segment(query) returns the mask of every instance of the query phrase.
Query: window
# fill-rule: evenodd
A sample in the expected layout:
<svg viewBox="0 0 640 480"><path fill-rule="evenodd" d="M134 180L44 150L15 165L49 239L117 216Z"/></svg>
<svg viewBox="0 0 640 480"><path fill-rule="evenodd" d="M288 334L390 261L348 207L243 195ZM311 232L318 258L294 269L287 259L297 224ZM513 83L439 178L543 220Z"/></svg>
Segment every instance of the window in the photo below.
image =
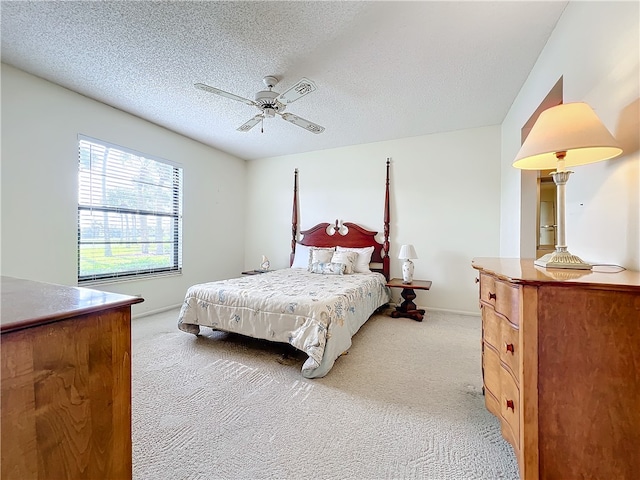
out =
<svg viewBox="0 0 640 480"><path fill-rule="evenodd" d="M180 272L182 267L182 169L166 161L87 137L79 136L78 239L78 283L98 280Z"/></svg>

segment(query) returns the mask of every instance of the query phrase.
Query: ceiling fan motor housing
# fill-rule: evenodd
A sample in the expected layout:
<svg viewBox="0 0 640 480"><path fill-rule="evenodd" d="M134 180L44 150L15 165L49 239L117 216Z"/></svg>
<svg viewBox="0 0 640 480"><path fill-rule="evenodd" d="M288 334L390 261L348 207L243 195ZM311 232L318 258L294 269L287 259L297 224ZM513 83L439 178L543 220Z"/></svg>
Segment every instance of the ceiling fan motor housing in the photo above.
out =
<svg viewBox="0 0 640 480"><path fill-rule="evenodd" d="M273 117L276 112L280 113L284 111L286 107L284 104L277 100L277 98L280 94L276 92L269 90L264 90L258 92L255 97L255 101L258 106L263 112L267 117Z"/></svg>

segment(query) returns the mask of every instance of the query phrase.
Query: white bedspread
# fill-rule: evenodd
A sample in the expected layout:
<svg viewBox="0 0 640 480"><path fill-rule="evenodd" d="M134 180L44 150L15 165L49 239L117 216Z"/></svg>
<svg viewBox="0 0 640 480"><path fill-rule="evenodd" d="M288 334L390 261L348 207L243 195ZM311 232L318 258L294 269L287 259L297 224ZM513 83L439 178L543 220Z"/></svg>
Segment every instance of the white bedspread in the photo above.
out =
<svg viewBox="0 0 640 480"><path fill-rule="evenodd" d="M199 326L206 326L218 330L238 333L261 339L288 343L309 355L302 368L302 375L308 378L321 377L327 374L337 358L351 346L351 338L368 319L377 308L389 302L390 297L384 276L378 273L341 275L326 275L309 273L305 269L289 268L267 273L195 285L188 289L179 317L178 325L181 330L195 334L199 333Z"/></svg>

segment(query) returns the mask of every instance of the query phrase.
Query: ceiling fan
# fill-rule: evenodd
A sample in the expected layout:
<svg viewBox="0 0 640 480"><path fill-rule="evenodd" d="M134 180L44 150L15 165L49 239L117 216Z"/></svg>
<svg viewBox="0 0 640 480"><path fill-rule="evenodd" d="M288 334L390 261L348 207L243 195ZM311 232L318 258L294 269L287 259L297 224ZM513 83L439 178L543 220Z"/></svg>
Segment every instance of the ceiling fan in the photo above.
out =
<svg viewBox="0 0 640 480"><path fill-rule="evenodd" d="M212 93L253 106L257 107L261 112L236 129L242 132L246 132L262 121L266 118L272 118L277 114L287 121L316 134L322 133L326 128L291 113L283 113L287 106L289 104L316 90L316 85L309 79L303 78L283 93L279 94L271 89L279 82L277 78L273 76L264 76L263 81L267 89L257 92L253 101L202 83L195 83L194 86L201 90Z"/></svg>

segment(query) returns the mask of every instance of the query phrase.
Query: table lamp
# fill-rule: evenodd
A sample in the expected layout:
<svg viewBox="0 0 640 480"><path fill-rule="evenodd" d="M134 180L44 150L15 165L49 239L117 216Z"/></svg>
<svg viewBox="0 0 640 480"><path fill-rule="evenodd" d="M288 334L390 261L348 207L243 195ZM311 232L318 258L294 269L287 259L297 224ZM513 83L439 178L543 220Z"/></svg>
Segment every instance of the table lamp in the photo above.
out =
<svg viewBox="0 0 640 480"><path fill-rule="evenodd" d="M513 166L520 169L531 170L557 169L551 174L557 187L557 243L555 252L546 255L536 260L533 264L547 268L559 268L589 270L593 267L569 252L566 244L565 233L565 187L571 173L566 168L614 158L622 153L621 147L597 116L590 106L582 102L557 105L543 111L540 115L516 156Z"/></svg>
<svg viewBox="0 0 640 480"><path fill-rule="evenodd" d="M403 259L405 260L402 266L403 280L403 284L411 284L413 280L414 267L413 263L410 259L418 259L417 255L413 245L402 245L398 257L399 259Z"/></svg>

